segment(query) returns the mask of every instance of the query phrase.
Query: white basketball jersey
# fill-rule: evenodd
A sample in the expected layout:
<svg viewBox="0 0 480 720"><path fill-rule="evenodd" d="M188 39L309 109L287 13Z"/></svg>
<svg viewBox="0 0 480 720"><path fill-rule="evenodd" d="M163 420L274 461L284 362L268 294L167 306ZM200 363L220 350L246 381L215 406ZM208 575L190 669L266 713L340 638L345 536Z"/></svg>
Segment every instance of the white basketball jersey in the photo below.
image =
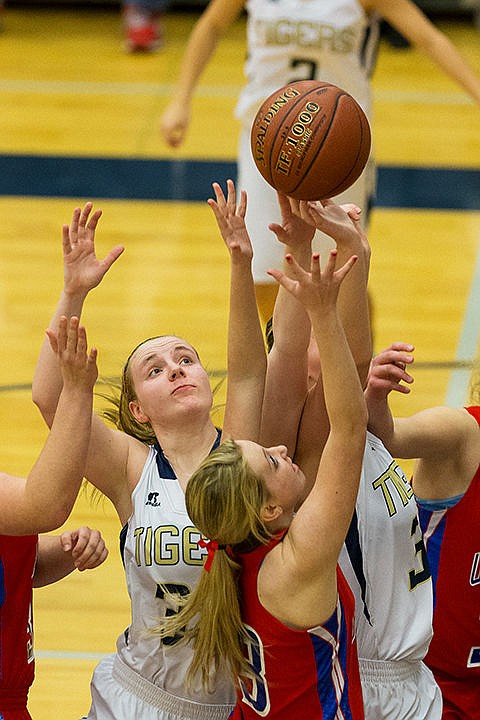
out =
<svg viewBox="0 0 480 720"><path fill-rule="evenodd" d="M140 480L132 495L133 513L122 532L124 563L132 610L131 626L117 640L117 651L124 663L151 682L177 697L189 699L198 703L221 704L234 703L235 697L231 681L219 672L215 674L215 693L206 695L203 691L200 682L188 690L184 686L184 679L192 658L191 650L182 644L176 648L174 638L161 640L150 630L159 625L159 619L179 609L165 595L165 588L173 595L185 595L193 589L203 571L203 550L197 546L200 536L187 515L184 493L163 455L151 446Z"/></svg>
<svg viewBox="0 0 480 720"><path fill-rule="evenodd" d="M355 595L356 605L355 619L359 657L374 660L421 660L426 654L432 634L433 590L413 491L406 476L378 438L368 433L358 496L355 513L340 559L340 566Z"/></svg>
<svg viewBox="0 0 480 720"><path fill-rule="evenodd" d="M248 55L245 66L246 85L239 98L236 114L245 123L250 125L262 101L272 93L286 84L298 80L314 79L333 83L350 93L363 108L367 115L371 116L371 97L369 81L375 63L379 34L379 23L377 14L367 15L357 0L247 0L247 47Z"/></svg>

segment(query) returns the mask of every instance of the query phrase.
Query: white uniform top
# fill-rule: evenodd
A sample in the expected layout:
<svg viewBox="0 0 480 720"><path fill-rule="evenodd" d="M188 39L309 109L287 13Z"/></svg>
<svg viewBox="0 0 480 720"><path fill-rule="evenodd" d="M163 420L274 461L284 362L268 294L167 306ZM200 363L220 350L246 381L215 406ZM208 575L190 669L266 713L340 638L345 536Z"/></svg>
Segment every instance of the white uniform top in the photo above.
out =
<svg viewBox="0 0 480 720"><path fill-rule="evenodd" d="M297 80L315 79L333 83L350 93L362 107L369 118L371 114L371 94L369 81L375 64L379 34L379 17L375 14L367 15L358 0L247 0L247 49L248 55L245 66L246 85L240 96L236 111L237 117L250 126L260 105L266 97L288 83Z"/></svg>
<svg viewBox="0 0 480 720"><path fill-rule="evenodd" d="M216 672L214 693L206 695L201 688L201 682L189 690L184 687L185 676L192 658L192 652L185 644L175 648L168 640L160 641L158 635L152 635L149 631L159 624L159 618L172 613L172 603L165 599L164 586L173 594L186 594L195 587L203 570L203 550L196 545L201 536L187 515L184 493L162 453L151 447L139 481L132 495L133 511L128 523L122 531L123 555L128 588L131 600L132 620L128 629L117 640L117 651L123 663L147 680L175 696L192 700L198 703L219 704L235 703L235 695L231 681L220 672Z"/></svg>
<svg viewBox="0 0 480 720"><path fill-rule="evenodd" d="M356 631L359 657L374 660L422 660L426 654L432 635L433 597L432 583L421 532L415 498L407 477L378 438L368 433L355 514L340 559L340 565L356 599Z"/></svg>
<svg viewBox="0 0 480 720"><path fill-rule="evenodd" d="M268 228L268 223L281 223L276 192L262 177L253 160L250 145L250 133L253 120L262 102L272 93L291 81L312 79L330 82L343 88L357 100L372 121L372 103L369 79L375 66L379 36L379 16L375 13L367 15L358 0L247 0L247 60L245 66L246 84L240 95L235 113L242 123L238 154L238 188L247 191L248 201L246 223L254 249L252 268L256 283L274 283L273 279L265 273L270 268L282 268L284 247ZM375 167L372 152L366 168L354 185L335 199L338 203L353 202L362 207L365 224L375 190ZM313 249L324 253L334 246L334 242L318 231L313 244Z"/></svg>

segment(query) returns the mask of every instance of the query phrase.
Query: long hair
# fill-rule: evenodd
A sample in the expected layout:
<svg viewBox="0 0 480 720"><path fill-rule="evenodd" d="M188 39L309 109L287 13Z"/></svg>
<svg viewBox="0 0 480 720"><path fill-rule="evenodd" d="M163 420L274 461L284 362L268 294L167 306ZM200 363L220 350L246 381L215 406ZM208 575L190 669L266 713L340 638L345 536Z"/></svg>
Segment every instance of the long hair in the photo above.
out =
<svg viewBox="0 0 480 720"><path fill-rule="evenodd" d="M215 552L209 572L203 571L198 585L189 597L180 601L181 608L178 613L162 620L158 632L161 637L179 634L183 640L192 643L193 659L187 675L187 684L191 684L199 672L203 686L208 690L213 671L221 668L228 671L235 683L239 676L250 677L255 676L242 650L247 637L241 618L239 584L240 566L234 555L241 547L252 549L260 544L268 542L271 536L261 517L261 509L268 499L268 493L263 480L252 471L238 445L230 439L209 455L188 481L186 493L186 507L192 521L205 538L216 541L221 547Z"/></svg>
<svg viewBox="0 0 480 720"><path fill-rule="evenodd" d="M152 337L139 343L130 353L123 367L120 382L110 381L109 386L110 390L109 394L102 394L102 397L111 403L111 407L102 411L102 416L113 424L118 429L130 435L147 444L153 444L156 438L153 429L149 423L140 423L133 416L129 407L129 403L137 399L131 374L131 362L137 350L145 343L156 338Z"/></svg>

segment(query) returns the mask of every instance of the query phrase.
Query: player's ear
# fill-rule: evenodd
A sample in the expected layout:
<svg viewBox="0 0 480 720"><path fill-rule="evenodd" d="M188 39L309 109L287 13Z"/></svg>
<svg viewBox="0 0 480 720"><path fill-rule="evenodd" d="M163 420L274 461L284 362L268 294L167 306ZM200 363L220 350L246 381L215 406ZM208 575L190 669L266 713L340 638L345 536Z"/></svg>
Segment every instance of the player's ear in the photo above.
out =
<svg viewBox="0 0 480 720"><path fill-rule="evenodd" d="M129 401L129 409L133 417L140 423L149 423L149 418L143 411L140 405L137 401Z"/></svg>
<svg viewBox="0 0 480 720"><path fill-rule="evenodd" d="M262 506L260 513L262 520L267 524L273 522L281 516L283 512L283 508L271 500Z"/></svg>

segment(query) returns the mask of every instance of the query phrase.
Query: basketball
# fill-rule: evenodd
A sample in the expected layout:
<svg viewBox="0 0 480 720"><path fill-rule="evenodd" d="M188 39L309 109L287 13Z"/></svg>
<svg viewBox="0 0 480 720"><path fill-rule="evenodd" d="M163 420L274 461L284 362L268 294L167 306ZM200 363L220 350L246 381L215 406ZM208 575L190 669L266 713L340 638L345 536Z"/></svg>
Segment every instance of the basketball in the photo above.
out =
<svg viewBox="0 0 480 720"><path fill-rule="evenodd" d="M276 190L299 200L319 200L336 196L350 187L362 173L370 154L371 138L369 122L363 110L349 93L330 83L305 80L295 82L285 86L269 96L260 107L253 123L251 133L251 149L256 166L263 177Z"/></svg>

